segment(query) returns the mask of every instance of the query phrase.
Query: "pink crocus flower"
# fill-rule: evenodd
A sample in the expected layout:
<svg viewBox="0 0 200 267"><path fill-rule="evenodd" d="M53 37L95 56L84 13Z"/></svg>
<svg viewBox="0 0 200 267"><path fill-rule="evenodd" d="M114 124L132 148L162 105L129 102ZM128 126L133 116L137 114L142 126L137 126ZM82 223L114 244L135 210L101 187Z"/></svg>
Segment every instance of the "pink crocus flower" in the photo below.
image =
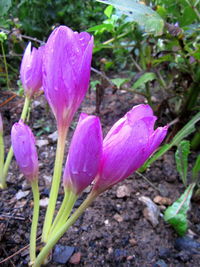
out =
<svg viewBox="0 0 200 267"><path fill-rule="evenodd" d="M99 170L93 191L100 193L126 178L139 168L158 147L166 136L168 126L163 127L159 127L154 131L154 125L157 118L153 114L152 108L148 105L141 104L132 108L126 115L115 123L106 136L103 142L103 152Z"/></svg>
<svg viewBox="0 0 200 267"><path fill-rule="evenodd" d="M81 103L86 93L89 84L91 64L93 44L93 38L88 33L84 32L78 33L79 32L74 32L69 28L65 26L60 26L53 31L48 40L45 46L45 50L43 70L43 86L46 98L56 118L58 126L69 126L74 114Z"/></svg>
<svg viewBox="0 0 200 267"><path fill-rule="evenodd" d="M15 123L12 128L11 133L11 138L12 146L16 160L21 171L23 173L27 180L31 182L36 179L37 179L38 175L38 158L36 149L35 144L35 139L32 132L30 128L20 120L19 123Z"/></svg>
<svg viewBox="0 0 200 267"><path fill-rule="evenodd" d="M72 139L66 163L63 179L64 184L65 188L69 188L74 191L75 194L79 195L94 179L98 171L100 161L102 153L102 132L100 122L98 117L94 116L90 116L82 113Z"/></svg>
<svg viewBox="0 0 200 267"><path fill-rule="evenodd" d="M33 47L32 52L31 49L31 44L30 42L26 48L26 49L22 59L20 70L20 76L23 87L25 91L25 95L29 97L32 97L34 93L36 93L42 86L42 66L43 58L44 46L41 47L37 49Z"/></svg>

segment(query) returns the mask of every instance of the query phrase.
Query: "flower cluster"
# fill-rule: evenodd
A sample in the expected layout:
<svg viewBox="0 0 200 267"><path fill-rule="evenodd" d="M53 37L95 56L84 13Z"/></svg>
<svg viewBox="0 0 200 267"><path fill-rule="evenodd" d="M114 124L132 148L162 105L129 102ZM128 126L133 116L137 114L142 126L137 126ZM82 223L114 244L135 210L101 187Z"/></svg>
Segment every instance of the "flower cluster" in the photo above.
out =
<svg viewBox="0 0 200 267"><path fill-rule="evenodd" d="M80 215L96 196L129 176L142 165L157 148L163 140L167 132L167 126L154 129L156 119L150 106L143 104L134 107L122 118L115 123L103 140L101 126L99 118L93 115L81 114L71 142L63 174L63 183L65 190L64 200L52 224L62 170L65 139L71 122L86 93L89 83L93 43L93 38L87 32L77 33L65 26L60 26L53 31L45 45L37 50L31 50L31 43L26 49L22 62L20 71L22 83L25 89L26 95L30 97L42 86L47 100L56 119L58 130L58 140L54 171L49 203L45 219L42 238L46 245L35 260L34 246L31 242L30 249L31 259L35 267L40 266L49 251L66 230ZM16 159L21 171L32 184L38 178L38 161L34 137L29 127L21 121L12 127L12 145ZM69 215L77 198L88 185L94 182L92 190L88 198L68 220ZM32 235L36 235L34 225Z"/></svg>

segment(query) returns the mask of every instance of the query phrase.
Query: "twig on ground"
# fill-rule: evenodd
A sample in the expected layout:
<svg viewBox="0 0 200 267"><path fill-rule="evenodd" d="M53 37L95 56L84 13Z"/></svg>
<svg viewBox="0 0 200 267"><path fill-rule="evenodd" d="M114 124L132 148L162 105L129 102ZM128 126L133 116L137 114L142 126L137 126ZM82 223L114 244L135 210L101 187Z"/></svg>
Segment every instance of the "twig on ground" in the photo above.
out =
<svg viewBox="0 0 200 267"><path fill-rule="evenodd" d="M12 266L15 267L15 265L11 259L9 259ZM5 247L2 247L3 251L7 257L7 253L6 250L3 248Z"/></svg>
<svg viewBox="0 0 200 267"><path fill-rule="evenodd" d="M148 183L150 184L150 186L160 193L161 193L159 189L160 188L158 188L152 183L147 179L149 178L147 178L142 174L140 172L136 171L135 173L141 177Z"/></svg>
<svg viewBox="0 0 200 267"><path fill-rule="evenodd" d="M26 245L26 246L22 248L13 254L9 256L5 259L0 262L0 264L1 264L9 260L20 253L30 247L28 246L30 245ZM37 240L41 239L41 236L39 236L36 240L39 241Z"/></svg>

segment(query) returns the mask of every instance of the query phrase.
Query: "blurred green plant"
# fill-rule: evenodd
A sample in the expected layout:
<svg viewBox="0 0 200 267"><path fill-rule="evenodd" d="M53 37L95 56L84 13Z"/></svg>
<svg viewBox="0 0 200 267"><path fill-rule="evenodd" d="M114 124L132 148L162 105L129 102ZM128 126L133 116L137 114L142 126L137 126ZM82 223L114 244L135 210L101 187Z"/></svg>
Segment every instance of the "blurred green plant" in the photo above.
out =
<svg viewBox="0 0 200 267"><path fill-rule="evenodd" d="M200 76L200 46L199 42L200 24L200 18L199 14L200 6L200 1L174 1L170 0L164 1L149 1L141 2L133 0L96 0L109 5L104 12L107 18L103 23L95 26L88 29L89 32L93 32L95 36L95 48L94 52L97 57L105 57L105 71L114 69L120 71L125 69L138 72L129 78L129 91L136 89L145 96L148 102L156 110L159 102L159 108L164 109L168 107L170 116L179 117L184 121L186 114L190 113L194 110L199 110ZM153 102L151 97L156 95L160 99Z"/></svg>
<svg viewBox="0 0 200 267"><path fill-rule="evenodd" d="M140 169L141 172L145 171L152 163L162 156L169 150L174 146L178 147L178 146L184 138L188 137L191 134L196 130L195 126L200 119L200 112L198 112L180 131L175 135L171 142L160 147L157 152L150 157L150 159L148 159Z"/></svg>
<svg viewBox="0 0 200 267"><path fill-rule="evenodd" d="M178 172L186 189L182 195L169 207L165 211L164 216L164 220L173 226L173 227L180 236L185 235L188 229L187 213L189 210L191 202L191 199L193 195L199 196L199 184L200 180L199 176L200 172L200 155L197 156L196 160L192 169L192 177L189 181L188 164L188 156L190 152L190 142L187 140L182 140L178 146L175 156L177 169ZM196 193L194 191L195 188L197 188Z"/></svg>

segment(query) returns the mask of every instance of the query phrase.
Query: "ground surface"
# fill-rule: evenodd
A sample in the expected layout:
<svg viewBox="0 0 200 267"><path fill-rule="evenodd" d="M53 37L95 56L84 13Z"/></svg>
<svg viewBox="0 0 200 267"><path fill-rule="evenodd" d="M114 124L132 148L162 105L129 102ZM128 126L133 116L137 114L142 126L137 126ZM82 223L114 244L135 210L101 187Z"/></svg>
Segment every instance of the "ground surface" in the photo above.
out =
<svg viewBox="0 0 200 267"><path fill-rule="evenodd" d="M96 200L69 230L59 242L59 245L68 246L69 260L64 264L59 263L62 257L55 254L58 249L54 251L52 259L47 266L51 267L58 266L74 266L75 262L79 266L115 266L162 267L185 266L198 267L200 260L199 238L200 230L200 208L199 203L193 201L191 210L189 214L189 236L185 239L179 239L173 229L163 221L162 216L165 206L157 204L160 209L158 220L153 226L149 219L146 209L146 205L140 201L142 196L149 197L152 201L157 196L166 197L173 201L182 193L184 189L175 168L173 150L150 167L143 175L154 185L152 186L143 178L136 173L100 196ZM29 242L29 233L31 225L32 209L32 196L30 188L19 171L13 159L8 176L8 189L0 192L0 266L27 266L29 260L28 249L19 250L25 247ZM52 173L56 142L51 135L56 129L53 116L49 112L42 95L34 101L29 123L35 132L40 133L37 137L40 162L40 178L39 182L41 198L45 202L49 192L49 183ZM114 94L108 89L101 108L101 119L105 134L112 124L134 105L141 103L144 99L122 92ZM6 148L9 146L9 133L12 123L16 121L19 116L22 104L20 99L15 99L3 107L1 111L4 115ZM95 100L94 93L88 95L80 110L91 114L95 112ZM41 206L38 236L40 235L45 208ZM77 120L78 115L76 115L69 134L70 139ZM84 192L76 206L78 206L88 193ZM19 251L15 256L1 263L1 261ZM60 202L63 196L63 192L61 188L59 198ZM166 122L166 118L161 118L160 122Z"/></svg>

